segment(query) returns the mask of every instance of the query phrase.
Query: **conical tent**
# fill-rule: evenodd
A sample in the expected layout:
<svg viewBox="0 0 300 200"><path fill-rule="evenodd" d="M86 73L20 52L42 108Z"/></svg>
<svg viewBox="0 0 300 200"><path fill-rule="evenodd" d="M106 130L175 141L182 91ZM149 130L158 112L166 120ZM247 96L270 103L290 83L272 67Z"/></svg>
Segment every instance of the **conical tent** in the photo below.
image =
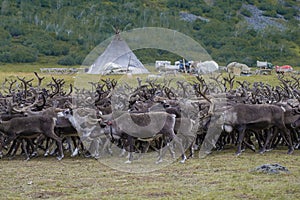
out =
<svg viewBox="0 0 300 200"><path fill-rule="evenodd" d="M136 74L149 73L149 72L138 59L134 53L131 50L125 41L121 38L119 34L117 33L114 38L109 45L105 50L96 60L90 67L87 73L94 74L120 74L129 73Z"/></svg>

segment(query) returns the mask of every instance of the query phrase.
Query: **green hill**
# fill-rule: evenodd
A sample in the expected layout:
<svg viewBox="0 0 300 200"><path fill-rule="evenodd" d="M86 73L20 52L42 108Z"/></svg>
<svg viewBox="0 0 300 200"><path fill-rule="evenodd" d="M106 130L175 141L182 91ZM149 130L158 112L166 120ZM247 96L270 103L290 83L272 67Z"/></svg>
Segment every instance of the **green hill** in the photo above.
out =
<svg viewBox="0 0 300 200"><path fill-rule="evenodd" d="M248 0L244 1L222 0L142 0L138 1L132 0L91 0L87 1L75 0L0 0L0 63L49 63L65 65L76 65L81 64L83 60L90 51L101 42L114 34L113 26L125 30L144 27L162 27L176 30L190 36L200 43L217 62L224 65L232 61L243 62L252 66L258 60L266 60L278 65L289 64L293 66L300 66L300 6L299 1L287 0L264 0ZM164 51L147 49L135 52L143 63L154 63L156 59L161 57L174 61L179 58Z"/></svg>

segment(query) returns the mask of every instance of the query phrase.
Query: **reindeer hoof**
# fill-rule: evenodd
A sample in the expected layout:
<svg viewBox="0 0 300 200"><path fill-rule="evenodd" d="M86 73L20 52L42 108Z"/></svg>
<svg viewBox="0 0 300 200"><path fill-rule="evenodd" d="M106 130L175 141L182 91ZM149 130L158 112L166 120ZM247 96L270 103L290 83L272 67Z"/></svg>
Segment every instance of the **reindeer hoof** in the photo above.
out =
<svg viewBox="0 0 300 200"><path fill-rule="evenodd" d="M31 155L31 157L37 157L38 155L38 153L37 152L33 152Z"/></svg>
<svg viewBox="0 0 300 200"><path fill-rule="evenodd" d="M265 150L263 149L259 151L260 154L264 154L265 152Z"/></svg>
<svg viewBox="0 0 300 200"><path fill-rule="evenodd" d="M112 149L109 149L107 150L108 154L112 156L113 154L113 153Z"/></svg>
<svg viewBox="0 0 300 200"><path fill-rule="evenodd" d="M133 162L129 160L128 160L124 163L127 164L131 164Z"/></svg>
<svg viewBox="0 0 300 200"><path fill-rule="evenodd" d="M235 154L237 157L241 155L241 152L238 152Z"/></svg>
<svg viewBox="0 0 300 200"><path fill-rule="evenodd" d="M293 153L294 149L289 149L287 153L287 154L291 155Z"/></svg>
<svg viewBox="0 0 300 200"><path fill-rule="evenodd" d="M163 163L161 162L164 160L160 159L156 161L156 165L157 164Z"/></svg>
<svg viewBox="0 0 300 200"><path fill-rule="evenodd" d="M12 160L14 159L14 156L11 156L7 159Z"/></svg>
<svg viewBox="0 0 300 200"><path fill-rule="evenodd" d="M250 148L254 153L256 150L254 145L250 145Z"/></svg>
<svg viewBox="0 0 300 200"><path fill-rule="evenodd" d="M63 159L64 157L64 155L57 157L57 161L58 159L59 161Z"/></svg>
<svg viewBox="0 0 300 200"><path fill-rule="evenodd" d="M71 156L72 157L74 157L78 155L78 149L76 148L73 152Z"/></svg>

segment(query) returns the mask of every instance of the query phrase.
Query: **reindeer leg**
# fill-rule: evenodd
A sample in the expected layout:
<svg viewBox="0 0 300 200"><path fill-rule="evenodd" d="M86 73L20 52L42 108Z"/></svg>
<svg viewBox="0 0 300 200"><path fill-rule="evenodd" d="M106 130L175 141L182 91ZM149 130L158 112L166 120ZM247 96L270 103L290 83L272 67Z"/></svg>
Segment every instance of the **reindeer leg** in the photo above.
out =
<svg viewBox="0 0 300 200"><path fill-rule="evenodd" d="M59 160L61 160L64 156L63 152L62 143L60 139L56 139L58 140L56 142L59 149L60 155L56 158Z"/></svg>
<svg viewBox="0 0 300 200"><path fill-rule="evenodd" d="M11 146L10 146L9 150L6 155L6 156L10 157L12 152L14 149L16 145L17 141L18 140L14 140Z"/></svg>
<svg viewBox="0 0 300 200"><path fill-rule="evenodd" d="M102 151L104 155L105 150L106 151L111 155L113 155L112 149L111 148L112 144L109 138L106 138L106 140L103 146Z"/></svg>
<svg viewBox="0 0 300 200"><path fill-rule="evenodd" d="M17 140L14 141L16 141L15 145L11 147L12 149L12 154L7 156L9 156L9 159L13 159L15 157L16 153L19 148L20 144L20 142L17 138Z"/></svg>
<svg viewBox="0 0 300 200"><path fill-rule="evenodd" d="M38 149L38 145L36 142L35 144L33 140L30 140L30 143L32 147L32 152L30 156L33 157L37 157L38 156L38 152L37 147Z"/></svg>
<svg viewBox="0 0 300 200"><path fill-rule="evenodd" d="M72 153L73 151L73 147L71 143L71 138L72 137L68 136L66 138L67 147L65 149L69 150L68 151Z"/></svg>
<svg viewBox="0 0 300 200"><path fill-rule="evenodd" d="M292 129L294 137L294 140L296 143L294 146L295 149L298 149L300 144L300 142L298 132L294 129Z"/></svg>
<svg viewBox="0 0 300 200"><path fill-rule="evenodd" d="M44 130L44 134L49 137L56 141L57 146L59 150L59 154L61 154L56 158L59 160L60 160L64 157L62 143L62 139L55 134L54 131L55 130Z"/></svg>
<svg viewBox="0 0 300 200"><path fill-rule="evenodd" d="M261 149L263 147L262 142L261 135L260 137L259 133L255 131L254 134L256 139L258 143L259 148ZM261 132L261 131L260 130L260 132Z"/></svg>
<svg viewBox="0 0 300 200"><path fill-rule="evenodd" d="M280 128L282 129L279 129L282 134L282 135L284 139L288 145L288 149L289 147L287 154L292 154L294 150L293 144L291 138L290 134L288 130L289 129L284 128Z"/></svg>
<svg viewBox="0 0 300 200"><path fill-rule="evenodd" d="M185 153L182 143L182 140L178 137L175 135L174 134L174 138L173 138L176 143L178 144L181 151L181 158L182 158L180 162L180 163L184 163L186 160L187 159Z"/></svg>
<svg viewBox="0 0 300 200"><path fill-rule="evenodd" d="M126 149L123 147L121 150L121 152L119 156L122 157L124 157L126 152Z"/></svg>
<svg viewBox="0 0 300 200"><path fill-rule="evenodd" d="M157 164L161 163L163 159L162 160L164 153L165 155L165 151L163 150L163 146L164 140L162 139L159 145L160 145L159 148L158 154L159 152L158 160L156 161L156 165Z"/></svg>
<svg viewBox="0 0 300 200"><path fill-rule="evenodd" d="M91 155L91 157L96 158L94 159L98 159L100 157L99 154L99 140L98 142L97 138L93 138L89 140L91 140L91 141L89 149L89 151Z"/></svg>
<svg viewBox="0 0 300 200"><path fill-rule="evenodd" d="M129 149L129 155L128 160L124 163L129 164L131 164L133 160L133 156L134 146L133 141L134 143L132 136L129 136L128 134L127 141L128 139Z"/></svg>
<svg viewBox="0 0 300 200"><path fill-rule="evenodd" d="M50 144L49 146L48 144L44 155L46 158L48 155L52 155L54 153L50 152L50 150L52 147L55 141L53 139ZM47 144L49 141L48 139Z"/></svg>
<svg viewBox="0 0 300 200"><path fill-rule="evenodd" d="M73 157L77 156L80 152L80 148L81 148L83 152L84 150L84 146L82 140L81 141L80 137L76 136L72 136L73 143L75 148L73 152L72 153L71 157Z"/></svg>
<svg viewBox="0 0 300 200"><path fill-rule="evenodd" d="M23 139L22 140L22 148L25 154L26 158L25 160L28 161L30 160L30 157L27 150L26 143L25 141L27 140Z"/></svg>
<svg viewBox="0 0 300 200"><path fill-rule="evenodd" d="M93 140L95 140L95 154L94 158L97 159L101 158L100 157L99 148L101 144L102 146L102 142L101 138L97 138Z"/></svg>
<svg viewBox="0 0 300 200"><path fill-rule="evenodd" d="M238 132L239 134L237 143L238 147L236 154L238 156L241 154L242 146L243 139L245 135L245 129L244 127L240 127Z"/></svg>
<svg viewBox="0 0 300 200"><path fill-rule="evenodd" d="M170 152L172 158L175 159L176 157L174 149L174 143L172 142L167 144L169 152Z"/></svg>
<svg viewBox="0 0 300 200"><path fill-rule="evenodd" d="M97 136L93 138L94 144L95 142L94 146L95 150L95 154L94 158L97 159L101 158L100 157L100 153L99 152L100 146L103 146L103 143L101 137Z"/></svg>
<svg viewBox="0 0 300 200"><path fill-rule="evenodd" d="M194 153L195 149L194 150L195 141L195 139L190 145L189 150L190 148L190 153L188 157L187 158L187 159L192 158L194 157Z"/></svg>
<svg viewBox="0 0 300 200"><path fill-rule="evenodd" d="M143 146L142 150L138 157L138 159L141 159L143 157L143 153L147 153L149 149L150 145L150 142L148 141L144 143Z"/></svg>
<svg viewBox="0 0 300 200"><path fill-rule="evenodd" d="M267 136L264 144L259 153L262 154L266 151L266 148L269 144L271 138L273 134L272 135L272 130L271 132L268 128L268 130L266 130L267 134Z"/></svg>
<svg viewBox="0 0 300 200"><path fill-rule="evenodd" d="M72 136L71 138L73 142L75 148L74 151L72 147L72 151L70 152L72 152L71 157L74 157L78 155L79 153L79 148L81 144L81 140L79 139L77 142L77 137Z"/></svg>

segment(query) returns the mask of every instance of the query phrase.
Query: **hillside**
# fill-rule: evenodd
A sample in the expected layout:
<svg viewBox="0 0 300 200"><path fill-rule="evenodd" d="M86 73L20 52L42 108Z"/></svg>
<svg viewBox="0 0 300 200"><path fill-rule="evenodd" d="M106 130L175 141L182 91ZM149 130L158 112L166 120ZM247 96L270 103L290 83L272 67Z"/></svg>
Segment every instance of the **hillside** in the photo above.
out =
<svg viewBox="0 0 300 200"><path fill-rule="evenodd" d="M92 0L88 1L72 0L0 0L0 63L35 63L42 64L49 63L65 65L80 65L87 54L97 45L114 34L112 26L125 30L143 27L162 27L177 30L195 39L208 51L214 60L223 65L233 61L237 61L252 65L258 60L266 60L278 65L289 64L293 66L300 66L300 2L291 0L266 1L256 0L237 1L205 0L143 0L139 1L129 0ZM154 63L156 59L161 58L175 60L179 57L163 51L147 49L135 52L143 63Z"/></svg>

